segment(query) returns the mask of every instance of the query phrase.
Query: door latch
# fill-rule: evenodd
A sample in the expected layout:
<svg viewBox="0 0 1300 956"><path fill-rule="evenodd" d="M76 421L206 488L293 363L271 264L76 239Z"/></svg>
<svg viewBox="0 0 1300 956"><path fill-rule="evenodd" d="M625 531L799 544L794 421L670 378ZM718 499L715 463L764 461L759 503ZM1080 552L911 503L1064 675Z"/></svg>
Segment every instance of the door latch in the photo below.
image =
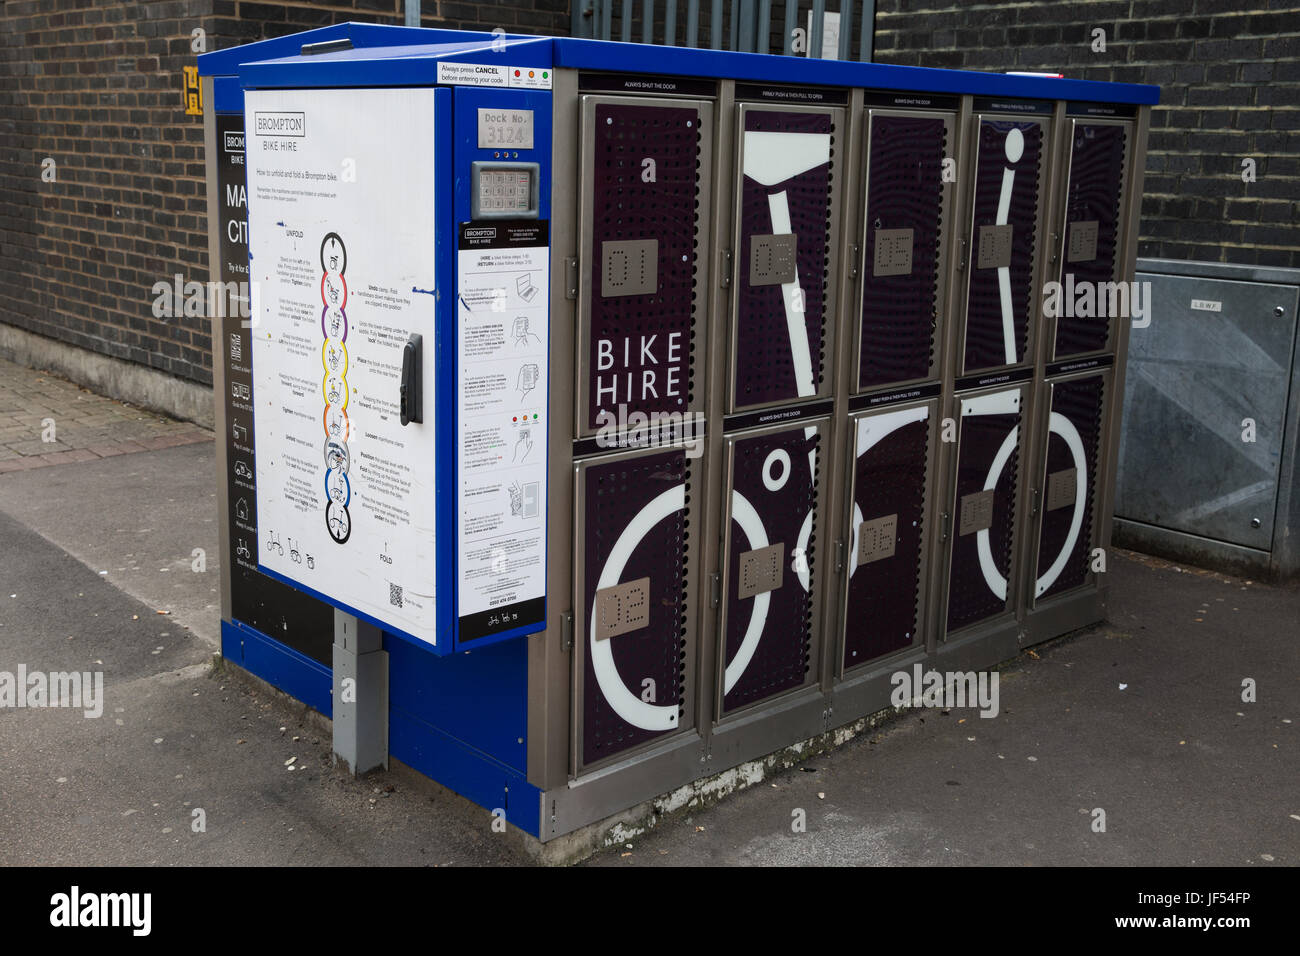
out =
<svg viewBox="0 0 1300 956"><path fill-rule="evenodd" d="M405 426L412 422L422 423L422 334L412 333L403 349L402 368L399 396L400 425Z"/></svg>

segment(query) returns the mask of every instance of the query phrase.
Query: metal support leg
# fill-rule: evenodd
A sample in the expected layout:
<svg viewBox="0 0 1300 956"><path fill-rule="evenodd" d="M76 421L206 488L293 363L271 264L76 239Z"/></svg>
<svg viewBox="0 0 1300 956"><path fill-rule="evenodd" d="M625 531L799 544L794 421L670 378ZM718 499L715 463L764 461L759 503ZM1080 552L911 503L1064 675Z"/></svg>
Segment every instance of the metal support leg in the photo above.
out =
<svg viewBox="0 0 1300 956"><path fill-rule="evenodd" d="M336 765L342 763L355 776L379 767L388 768L388 716L389 668L388 655L382 648L382 637L379 629L344 612L335 609L335 633L333 649L333 751Z"/></svg>

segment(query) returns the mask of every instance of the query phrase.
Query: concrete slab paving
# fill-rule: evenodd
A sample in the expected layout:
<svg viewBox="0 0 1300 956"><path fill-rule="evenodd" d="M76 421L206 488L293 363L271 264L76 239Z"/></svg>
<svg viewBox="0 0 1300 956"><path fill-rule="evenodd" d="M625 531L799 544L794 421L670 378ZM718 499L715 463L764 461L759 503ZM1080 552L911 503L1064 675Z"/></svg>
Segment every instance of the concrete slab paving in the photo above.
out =
<svg viewBox="0 0 1300 956"><path fill-rule="evenodd" d="M210 441L211 434L195 426L104 397L51 373L27 368L0 358L0 474L109 456L104 447L142 441L147 449L149 442L164 439L175 444Z"/></svg>

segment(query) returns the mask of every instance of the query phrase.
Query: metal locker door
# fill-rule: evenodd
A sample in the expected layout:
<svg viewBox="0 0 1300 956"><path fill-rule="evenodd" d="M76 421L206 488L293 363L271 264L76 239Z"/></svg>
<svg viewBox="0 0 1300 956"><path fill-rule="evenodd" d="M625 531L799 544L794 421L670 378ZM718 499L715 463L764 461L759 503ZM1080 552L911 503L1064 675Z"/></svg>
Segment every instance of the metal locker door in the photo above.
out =
<svg viewBox="0 0 1300 956"><path fill-rule="evenodd" d="M722 555L724 574L720 631L723 643L719 679L720 715L804 685L816 677L812 670L819 630L817 528L821 490L819 457L828 422L823 418L797 427L769 429L730 436L726 440L727 493L725 501L726 534Z"/></svg>
<svg viewBox="0 0 1300 956"><path fill-rule="evenodd" d="M837 252L840 182L835 148L844 128L844 109L743 104L738 107L735 259L738 265L733 283L729 411L813 398L829 392L824 359L831 345Z"/></svg>
<svg viewBox="0 0 1300 956"><path fill-rule="evenodd" d="M976 118L977 135L967 269L967 286L962 359L963 374L999 367L1021 365L1032 358L1031 330L1041 305L1039 291L1035 288L1043 204L1041 196L1046 179L1045 149L1049 141L1048 117L1003 117L980 114Z"/></svg>
<svg viewBox="0 0 1300 956"><path fill-rule="evenodd" d="M864 414L851 419L852 465L849 500L851 511L844 612L843 670L921 644L925 602L924 575L935 402L928 403Z"/></svg>
<svg viewBox="0 0 1300 956"><path fill-rule="evenodd" d="M1010 609L1013 590L1007 583L1013 576L1022 415L1025 391L1023 386L961 397L953 518L951 522L946 627L949 633L1001 614Z"/></svg>
<svg viewBox="0 0 1300 956"><path fill-rule="evenodd" d="M577 762L583 768L692 724L692 703L687 692L692 676L694 617L690 533L692 467L683 449L624 452L575 463L575 726Z"/></svg>
<svg viewBox="0 0 1300 956"><path fill-rule="evenodd" d="M866 178L861 303L858 320L856 391L932 378L939 360L936 347L947 273L947 233L950 228L951 183L944 183L944 161L953 147L955 114L871 109L867 114Z"/></svg>
<svg viewBox="0 0 1300 956"><path fill-rule="evenodd" d="M709 193L706 171L710 168L712 103L705 101L587 95L582 96L580 239L577 434L588 435L633 413L682 414L697 409L696 336L705 316Z"/></svg>
<svg viewBox="0 0 1300 956"><path fill-rule="evenodd" d="M1125 122L1073 119L1069 121L1069 166L1065 198L1064 243L1059 279L1062 288L1052 310L1055 314L1054 358L1060 359L1113 348L1113 308L1119 299L1106 291L1120 277L1126 178L1131 125ZM1123 305L1121 319L1128 317L1128 294L1124 292Z"/></svg>
<svg viewBox="0 0 1300 956"><path fill-rule="evenodd" d="M1106 401L1109 396L1109 371L1046 383L1050 413L1046 443L1039 442L1037 447L1046 447L1043 465L1038 477L1041 491L1034 601L1084 584L1091 579L1091 554L1095 539L1099 453Z"/></svg>

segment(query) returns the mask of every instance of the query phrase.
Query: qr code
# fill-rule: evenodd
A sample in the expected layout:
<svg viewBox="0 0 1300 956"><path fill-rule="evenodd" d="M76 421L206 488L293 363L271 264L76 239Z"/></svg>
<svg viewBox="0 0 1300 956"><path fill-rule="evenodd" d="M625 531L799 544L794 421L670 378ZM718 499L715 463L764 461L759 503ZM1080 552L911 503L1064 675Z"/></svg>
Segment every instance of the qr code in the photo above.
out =
<svg viewBox="0 0 1300 956"><path fill-rule="evenodd" d="M391 605L399 608L403 607L403 590L402 586L390 583L390 587L389 600Z"/></svg>

